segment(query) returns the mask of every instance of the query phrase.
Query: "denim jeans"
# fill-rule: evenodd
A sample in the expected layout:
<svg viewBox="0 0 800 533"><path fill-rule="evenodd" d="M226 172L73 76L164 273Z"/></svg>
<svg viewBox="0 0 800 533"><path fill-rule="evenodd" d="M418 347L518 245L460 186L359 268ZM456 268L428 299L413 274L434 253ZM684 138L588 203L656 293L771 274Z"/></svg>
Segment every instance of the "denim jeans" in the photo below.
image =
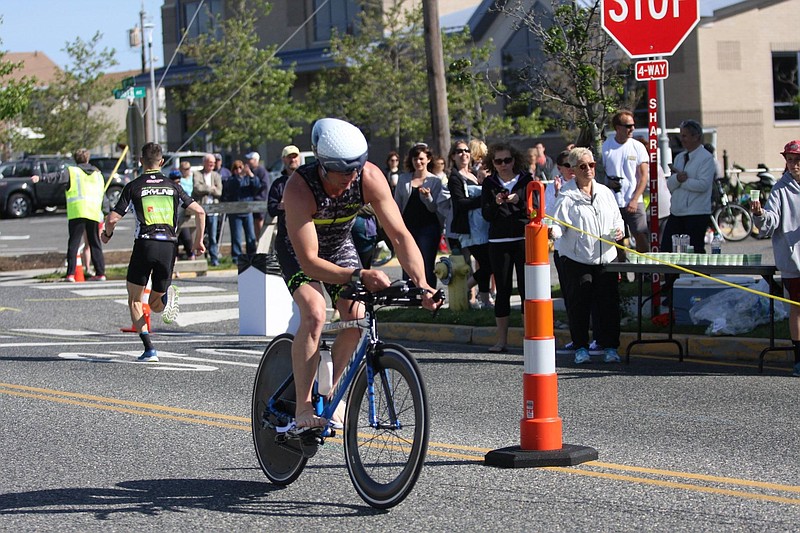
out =
<svg viewBox="0 0 800 533"><path fill-rule="evenodd" d="M242 253L241 236L242 230L244 230L246 249L247 254L255 254L257 245L256 241L254 221L251 212L244 214L228 214L231 237L231 256L235 265L239 257Z"/></svg>
<svg viewBox="0 0 800 533"><path fill-rule="evenodd" d="M210 262L213 266L219 264L219 247L217 238L219 222L219 214L211 214L206 216L206 232L208 239L208 251Z"/></svg>

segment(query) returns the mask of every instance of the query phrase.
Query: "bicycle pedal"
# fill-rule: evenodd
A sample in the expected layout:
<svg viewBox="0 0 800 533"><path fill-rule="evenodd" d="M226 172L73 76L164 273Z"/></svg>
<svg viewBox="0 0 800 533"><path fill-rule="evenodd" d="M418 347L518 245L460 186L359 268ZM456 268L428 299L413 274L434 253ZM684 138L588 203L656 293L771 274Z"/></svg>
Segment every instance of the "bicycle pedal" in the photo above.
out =
<svg viewBox="0 0 800 533"><path fill-rule="evenodd" d="M305 435L300 437L299 441L302 455L306 458L312 458L317 452L320 445L324 443L324 441L320 435Z"/></svg>

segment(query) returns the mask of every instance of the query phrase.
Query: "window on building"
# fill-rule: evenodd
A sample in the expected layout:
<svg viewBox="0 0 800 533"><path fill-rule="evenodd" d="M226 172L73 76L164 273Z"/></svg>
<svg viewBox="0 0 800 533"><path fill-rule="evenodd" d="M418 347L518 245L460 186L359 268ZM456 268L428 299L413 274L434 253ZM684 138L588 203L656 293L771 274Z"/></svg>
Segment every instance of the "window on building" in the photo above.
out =
<svg viewBox="0 0 800 533"><path fill-rule="evenodd" d="M216 25L216 17L221 16L223 12L223 8L224 0L205 0L200 8L202 2L198 1L183 2L183 18L181 26L184 28L188 27L187 38L195 38L201 35L210 34L216 38L220 38L219 29ZM189 27L189 25L199 8L200 12Z"/></svg>
<svg viewBox="0 0 800 533"><path fill-rule="evenodd" d="M316 11L326 0L314 0L314 8L317 14L314 18L314 37L316 41L329 41L331 37L333 29L336 28L340 34L355 34L357 31L358 15L360 11L359 0L330 0L318 11Z"/></svg>
<svg viewBox="0 0 800 533"><path fill-rule="evenodd" d="M774 114L775 121L800 121L800 73L798 67L800 63L800 52L773 52L772 59Z"/></svg>

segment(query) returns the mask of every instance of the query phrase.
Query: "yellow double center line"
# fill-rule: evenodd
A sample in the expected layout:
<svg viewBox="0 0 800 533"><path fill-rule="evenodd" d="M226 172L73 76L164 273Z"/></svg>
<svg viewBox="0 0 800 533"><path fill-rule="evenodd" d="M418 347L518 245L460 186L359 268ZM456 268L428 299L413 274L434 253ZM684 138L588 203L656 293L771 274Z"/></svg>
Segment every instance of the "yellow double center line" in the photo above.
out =
<svg viewBox="0 0 800 533"><path fill-rule="evenodd" d="M593 461L574 467L545 467L549 471L600 478L749 499L795 505L800 505L800 485L791 485L709 475L633 466L597 461ZM0 383L0 394L138 415L251 432L250 418L130 401L92 395L4 383ZM446 443L429 442L428 456L462 460L468 462L483 463L483 456L492 449Z"/></svg>

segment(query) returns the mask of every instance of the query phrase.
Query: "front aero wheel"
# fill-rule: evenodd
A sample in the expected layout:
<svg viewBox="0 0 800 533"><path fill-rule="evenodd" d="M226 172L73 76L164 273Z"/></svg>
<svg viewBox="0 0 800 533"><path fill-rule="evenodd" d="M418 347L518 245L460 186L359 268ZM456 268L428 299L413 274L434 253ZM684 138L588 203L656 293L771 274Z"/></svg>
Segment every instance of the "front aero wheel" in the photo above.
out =
<svg viewBox="0 0 800 533"><path fill-rule="evenodd" d="M274 427L275 423L279 422L273 414L267 412L267 402L292 374L292 366L291 353L293 338L291 334L283 334L272 340L265 351L257 371L252 400L251 426L256 453L261 467L269 480L278 485L288 485L299 477L307 461L303 455L299 445L299 440L286 440L284 435L278 435ZM295 410L295 388L293 382L286 389L281 396L276 407L287 414L293 414Z"/></svg>
<svg viewBox="0 0 800 533"><path fill-rule="evenodd" d="M740 241L746 238L750 233L753 227L751 215L746 209L736 203L721 207L717 210L714 215L717 228L722 237L729 241Z"/></svg>
<svg viewBox="0 0 800 533"><path fill-rule="evenodd" d="M374 424L371 418L366 364L362 366L352 385L348 398L344 439L345 458L351 480L360 496L372 507L386 509L397 505L409 494L419 476L426 455L429 431L427 398L418 365L411 355L401 346L388 344L378 348L374 358Z"/></svg>

